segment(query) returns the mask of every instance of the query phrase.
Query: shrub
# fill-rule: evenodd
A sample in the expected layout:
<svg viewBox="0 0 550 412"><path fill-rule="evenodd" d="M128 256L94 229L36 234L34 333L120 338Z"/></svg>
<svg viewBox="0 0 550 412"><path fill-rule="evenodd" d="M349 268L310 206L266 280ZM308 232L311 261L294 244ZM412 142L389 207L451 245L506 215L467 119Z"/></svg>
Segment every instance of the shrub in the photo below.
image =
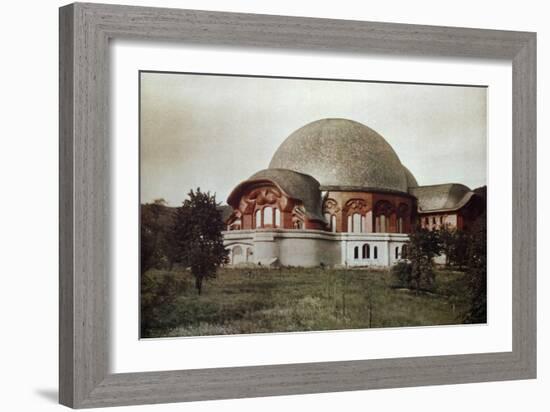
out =
<svg viewBox="0 0 550 412"><path fill-rule="evenodd" d="M392 267L391 271L395 282L395 286L399 287L408 288L410 287L412 280L412 266L410 262L404 261L400 261Z"/></svg>
<svg viewBox="0 0 550 412"><path fill-rule="evenodd" d="M141 305L141 318L140 323L141 333L141 337L146 337L151 334L151 330L164 331L176 326L180 323L181 313L178 312L177 298L188 288L188 282L184 279L178 279L176 276L167 274L155 276L148 274L142 274L141 283L141 291L140 295Z"/></svg>

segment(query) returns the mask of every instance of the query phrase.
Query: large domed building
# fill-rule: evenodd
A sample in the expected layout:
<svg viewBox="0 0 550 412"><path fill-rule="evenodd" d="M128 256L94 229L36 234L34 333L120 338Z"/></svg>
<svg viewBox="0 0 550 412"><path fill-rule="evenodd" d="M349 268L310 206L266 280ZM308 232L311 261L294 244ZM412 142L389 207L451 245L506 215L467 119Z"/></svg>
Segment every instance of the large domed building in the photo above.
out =
<svg viewBox="0 0 550 412"><path fill-rule="evenodd" d="M419 186L414 176L401 162L395 151L381 135L363 124L348 119L322 119L308 124L295 131L282 143L273 156L268 168L258 172L236 186L226 200L233 210L227 221L227 230L224 234L224 242L230 253L231 264L252 263L266 265L315 266L321 265L366 266L390 266L399 260L410 233L416 224L433 229L447 224L462 229L480 212L482 205L477 195L464 185L454 184Z"/></svg>

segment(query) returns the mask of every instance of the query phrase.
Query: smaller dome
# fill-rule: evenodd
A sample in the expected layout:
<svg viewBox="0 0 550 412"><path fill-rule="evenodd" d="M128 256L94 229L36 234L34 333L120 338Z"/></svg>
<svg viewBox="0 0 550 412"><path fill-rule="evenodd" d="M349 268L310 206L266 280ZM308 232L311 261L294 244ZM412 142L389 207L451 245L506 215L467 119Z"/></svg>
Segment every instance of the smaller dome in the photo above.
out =
<svg viewBox="0 0 550 412"><path fill-rule="evenodd" d="M239 200L243 190L247 187L256 183L268 181L273 183L291 198L301 201L305 207L308 218L323 221L324 219L322 212L322 200L319 182L311 176L285 169L264 169L254 174L247 180L241 183L232 191L227 200L227 203L237 209Z"/></svg>
<svg viewBox="0 0 550 412"><path fill-rule="evenodd" d="M446 184L441 184L425 186L421 186L411 189L411 193L417 198L419 212L433 212L457 210L466 204L475 194L465 185L454 183L450 183Z"/></svg>

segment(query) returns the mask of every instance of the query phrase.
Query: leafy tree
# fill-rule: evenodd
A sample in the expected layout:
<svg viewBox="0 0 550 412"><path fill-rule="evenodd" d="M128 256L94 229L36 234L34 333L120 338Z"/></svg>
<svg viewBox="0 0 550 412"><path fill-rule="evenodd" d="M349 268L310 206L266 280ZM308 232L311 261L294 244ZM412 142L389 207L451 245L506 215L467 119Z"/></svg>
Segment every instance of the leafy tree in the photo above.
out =
<svg viewBox="0 0 550 412"><path fill-rule="evenodd" d="M159 267L161 264L165 255L166 235L167 224L163 221L165 219L166 202L162 199L158 199L150 204L142 204L140 209L141 219L140 225L141 273L144 273L150 269Z"/></svg>
<svg viewBox="0 0 550 412"><path fill-rule="evenodd" d="M446 260L446 266L457 266L460 271L467 263L467 253L469 241L469 234L446 225L439 229L439 235L441 243L441 252L445 254Z"/></svg>
<svg viewBox="0 0 550 412"><path fill-rule="evenodd" d="M450 264L457 267L461 271L463 270L464 266L468 265L468 247L470 243L470 239L471 237L469 233L465 231L456 231L454 241L454 247L450 256Z"/></svg>
<svg viewBox="0 0 550 412"><path fill-rule="evenodd" d="M407 258L410 263L410 274L407 275L408 279L408 287L417 291L421 289L429 289L433 288L435 280L435 273L433 269L433 261L434 257L440 255L441 251L441 243L438 231L431 231L427 229L417 227L415 231L410 235L409 242L407 246Z"/></svg>
<svg viewBox="0 0 550 412"><path fill-rule="evenodd" d="M173 244L174 260L184 266L189 267L195 279L195 285L199 295L202 293L203 280L211 278L215 278L217 269L221 264L228 262L228 253L224 247L222 232L225 228L221 213L217 208L215 197L208 192L203 192L199 189L189 191L188 197L176 211L171 237Z"/></svg>
<svg viewBox="0 0 550 412"><path fill-rule="evenodd" d="M487 238L486 215L484 212L476 221L472 227L469 246L467 252L468 268L467 273L468 281L467 286L471 302L471 306L465 320L468 323L485 323L487 319Z"/></svg>

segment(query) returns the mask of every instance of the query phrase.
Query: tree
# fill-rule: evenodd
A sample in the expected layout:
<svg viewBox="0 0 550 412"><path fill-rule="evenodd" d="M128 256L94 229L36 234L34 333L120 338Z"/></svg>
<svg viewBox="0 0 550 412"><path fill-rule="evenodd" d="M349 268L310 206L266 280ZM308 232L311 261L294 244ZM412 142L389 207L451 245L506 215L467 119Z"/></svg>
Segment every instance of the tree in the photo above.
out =
<svg viewBox="0 0 550 412"><path fill-rule="evenodd" d="M152 204L142 204L140 208L141 219L140 230L140 258L141 274L145 273L150 269L155 268L160 266L165 255L166 233L166 223L164 222L166 213L166 202L162 199L156 199Z"/></svg>
<svg viewBox="0 0 550 412"><path fill-rule="evenodd" d="M418 227L410 236L407 248L407 258L410 262L410 274L408 274L409 283L408 287L417 291L423 288L429 289L433 287L435 279L435 273L433 269L433 258L441 253L441 244L438 231L431 231L427 229Z"/></svg>
<svg viewBox="0 0 550 412"><path fill-rule="evenodd" d="M196 191L190 190L188 197L176 211L171 237L175 261L190 269L195 279L195 286L200 296L202 292L203 283L205 279L215 278L217 269L222 264L228 261L228 253L224 247L222 231L224 230L224 224L221 213L217 208L215 197L208 192L201 192L199 187Z"/></svg>
<svg viewBox="0 0 550 412"><path fill-rule="evenodd" d="M485 323L487 319L487 238L486 215L484 212L476 221L472 227L467 255L468 268L467 272L468 280L467 286L471 303L469 312L466 315L465 323Z"/></svg>
<svg viewBox="0 0 550 412"><path fill-rule="evenodd" d="M466 232L458 230L447 225L446 225L439 229L439 236L441 244L441 252L445 254L446 260L446 266L456 266L460 271L467 263L467 253L469 242L469 236Z"/></svg>

